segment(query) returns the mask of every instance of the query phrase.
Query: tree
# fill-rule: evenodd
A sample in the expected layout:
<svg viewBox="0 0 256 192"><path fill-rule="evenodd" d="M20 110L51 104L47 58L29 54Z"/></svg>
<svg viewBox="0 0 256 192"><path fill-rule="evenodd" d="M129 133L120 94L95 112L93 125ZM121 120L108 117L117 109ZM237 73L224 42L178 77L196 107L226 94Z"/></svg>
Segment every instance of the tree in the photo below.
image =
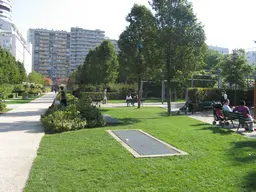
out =
<svg viewBox="0 0 256 192"><path fill-rule="evenodd" d="M113 45L109 40L104 40L101 45L97 47L93 50L90 50L86 57L83 65L79 66L79 70L77 70L76 78L75 78L78 83L83 84L104 84L106 85L110 83L114 83L116 80L118 76L119 63L118 61L117 54Z"/></svg>
<svg viewBox="0 0 256 192"><path fill-rule="evenodd" d="M39 84L43 85L44 83L44 77L40 74L36 72L33 70L28 76L29 82L32 83Z"/></svg>
<svg viewBox="0 0 256 192"><path fill-rule="evenodd" d="M20 83L25 82L28 80L27 74L25 69L23 63L22 63L18 61L17 62L19 68L20 78L19 82L20 80Z"/></svg>
<svg viewBox="0 0 256 192"><path fill-rule="evenodd" d="M44 86L52 86L53 84L53 82L50 78L44 77Z"/></svg>
<svg viewBox="0 0 256 192"><path fill-rule="evenodd" d="M120 58L121 65L122 75L130 75L127 77L137 80L138 86L138 108L140 108L141 90L141 82L144 78L149 79L155 71L162 67L157 67L157 65L161 65L161 63L158 56L159 52L157 51L155 42L157 29L156 21L151 11L144 6L142 6L135 4L126 18L126 20L129 24L126 28L126 30L122 32L119 39L118 44L120 51Z"/></svg>
<svg viewBox="0 0 256 192"><path fill-rule="evenodd" d="M236 90L239 86L239 88L244 88L245 86L246 75L251 75L252 67L249 65L248 64L245 55L245 51L242 49L236 49L232 51L232 54L225 56L225 57L221 66L222 72L222 74L224 77L225 82L228 83L231 88L235 88Z"/></svg>
<svg viewBox="0 0 256 192"><path fill-rule="evenodd" d="M220 66L224 58L224 56L219 52L215 50L208 49L206 52L205 57L206 69L209 70L218 70L216 69L220 68Z"/></svg>
<svg viewBox="0 0 256 192"><path fill-rule="evenodd" d="M24 68L22 64L18 62L16 62L15 58L9 52L9 51L0 47L0 84L18 84L22 82L25 75L24 74Z"/></svg>
<svg viewBox="0 0 256 192"><path fill-rule="evenodd" d="M158 47L162 50L162 54L165 61L166 76L167 82L167 91L168 115L172 114L171 113L170 88L171 80L181 77L187 77L191 71L195 71L198 67L198 65L202 65L203 61L202 53L204 48L205 42L205 35L202 24L197 21L196 15L193 12L193 8L191 3L186 0L153 0L151 5L155 12L155 16L157 20L158 28L158 39L157 41L159 45Z"/></svg>

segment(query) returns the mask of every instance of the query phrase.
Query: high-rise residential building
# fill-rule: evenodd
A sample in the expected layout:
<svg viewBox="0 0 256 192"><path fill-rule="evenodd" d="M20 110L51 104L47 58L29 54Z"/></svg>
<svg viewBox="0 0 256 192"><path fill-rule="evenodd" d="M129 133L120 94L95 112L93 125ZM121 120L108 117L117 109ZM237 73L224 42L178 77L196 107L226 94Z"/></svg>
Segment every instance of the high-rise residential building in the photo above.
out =
<svg viewBox="0 0 256 192"><path fill-rule="evenodd" d="M0 3L0 19L4 20L8 22L12 22L12 0L1 0Z"/></svg>
<svg viewBox="0 0 256 192"><path fill-rule="evenodd" d="M12 22L12 1L10 0L0 0L0 46L6 49L14 56L17 61L19 61L24 64L24 67L27 73L30 73L32 70L32 63L31 48L31 44L27 43L26 41L17 28Z"/></svg>
<svg viewBox="0 0 256 192"><path fill-rule="evenodd" d="M248 64L252 65L256 65L256 48L250 48L245 50L246 52L246 57Z"/></svg>
<svg viewBox="0 0 256 192"><path fill-rule="evenodd" d="M55 82L57 78L63 78L67 77L69 73L70 53L70 33L66 31L60 31L41 29L29 29L28 34L28 40L32 43L33 47L32 57L33 63L33 69L38 72L45 76L51 77Z"/></svg>
<svg viewBox="0 0 256 192"><path fill-rule="evenodd" d="M224 55L225 55L229 54L229 50L230 49L221 47L215 46L208 46L209 49L218 51L219 52Z"/></svg>
<svg viewBox="0 0 256 192"><path fill-rule="evenodd" d="M101 44L105 37L105 32L100 30L88 30L81 28L76 27L72 27L71 29L71 33L70 52L70 69L69 67L70 72L72 72L80 65L84 63L85 58L88 53L90 49L95 49L95 47Z"/></svg>
<svg viewBox="0 0 256 192"><path fill-rule="evenodd" d="M102 43L105 39L105 32L101 30L89 30L81 28L76 27L72 27L71 32L61 31L42 29L29 29L28 34L28 40L32 43L33 47L32 57L33 63L33 69L38 72L45 76L49 76L54 80L67 77L75 70L78 66L83 64L86 57L90 50L95 48ZM113 44L118 54L119 51L117 43L117 40L110 40Z"/></svg>

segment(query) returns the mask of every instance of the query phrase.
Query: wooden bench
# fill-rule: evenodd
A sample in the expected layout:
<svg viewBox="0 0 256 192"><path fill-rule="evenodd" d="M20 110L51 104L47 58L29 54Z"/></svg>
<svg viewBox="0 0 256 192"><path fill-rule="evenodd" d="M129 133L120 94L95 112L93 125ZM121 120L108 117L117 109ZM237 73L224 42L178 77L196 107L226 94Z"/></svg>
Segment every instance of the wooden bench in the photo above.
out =
<svg viewBox="0 0 256 192"><path fill-rule="evenodd" d="M238 120L239 124L238 123L237 131L238 131L240 127L246 126L244 127L245 129L245 130L249 131L249 124L253 123L253 121L249 120L247 119L249 118L243 117L245 116L241 113L237 112L232 112L222 111L222 112L224 116L224 120L226 121L230 120L232 123L233 127L235 127L233 121L234 120Z"/></svg>
<svg viewBox="0 0 256 192"><path fill-rule="evenodd" d="M252 124L254 122L250 120L247 119L249 118L244 117L244 115L240 113L237 113L237 114L239 118L239 124L237 130L238 131L241 125L242 127L245 126L245 130L250 131L249 128L249 124Z"/></svg>
<svg viewBox="0 0 256 192"><path fill-rule="evenodd" d="M233 120L239 120L240 114L232 112L230 112L222 110L222 113L224 117L225 122L226 121L231 121L231 122L233 126L234 129L235 126L233 122Z"/></svg>

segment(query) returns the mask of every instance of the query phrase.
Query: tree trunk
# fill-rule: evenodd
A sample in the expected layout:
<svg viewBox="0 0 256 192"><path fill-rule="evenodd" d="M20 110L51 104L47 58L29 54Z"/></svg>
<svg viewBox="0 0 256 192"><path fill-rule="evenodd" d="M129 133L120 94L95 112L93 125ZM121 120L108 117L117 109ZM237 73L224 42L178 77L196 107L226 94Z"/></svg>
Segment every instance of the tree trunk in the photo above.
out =
<svg viewBox="0 0 256 192"><path fill-rule="evenodd" d="M170 79L171 81L170 72L170 62L169 55L167 55L167 61L166 65L167 69L167 102L168 112L168 116L172 115L171 114L171 100L170 96L171 98L170 91Z"/></svg>
<svg viewBox="0 0 256 192"><path fill-rule="evenodd" d="M141 105L141 75L138 75L138 109L140 109Z"/></svg>

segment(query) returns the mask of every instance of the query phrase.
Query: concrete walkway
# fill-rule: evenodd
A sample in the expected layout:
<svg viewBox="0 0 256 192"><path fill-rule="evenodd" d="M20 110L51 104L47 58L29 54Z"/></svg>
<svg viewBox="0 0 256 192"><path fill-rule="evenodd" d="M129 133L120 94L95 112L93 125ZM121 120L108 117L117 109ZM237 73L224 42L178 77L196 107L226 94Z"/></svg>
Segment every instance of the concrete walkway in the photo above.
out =
<svg viewBox="0 0 256 192"><path fill-rule="evenodd" d="M0 192L18 192L22 191L26 184L33 161L36 156L40 141L44 134L43 132L43 128L40 122L40 117L51 104L55 96L55 93L49 93L29 103L20 105L16 107L13 110L6 114L0 115Z"/></svg>

